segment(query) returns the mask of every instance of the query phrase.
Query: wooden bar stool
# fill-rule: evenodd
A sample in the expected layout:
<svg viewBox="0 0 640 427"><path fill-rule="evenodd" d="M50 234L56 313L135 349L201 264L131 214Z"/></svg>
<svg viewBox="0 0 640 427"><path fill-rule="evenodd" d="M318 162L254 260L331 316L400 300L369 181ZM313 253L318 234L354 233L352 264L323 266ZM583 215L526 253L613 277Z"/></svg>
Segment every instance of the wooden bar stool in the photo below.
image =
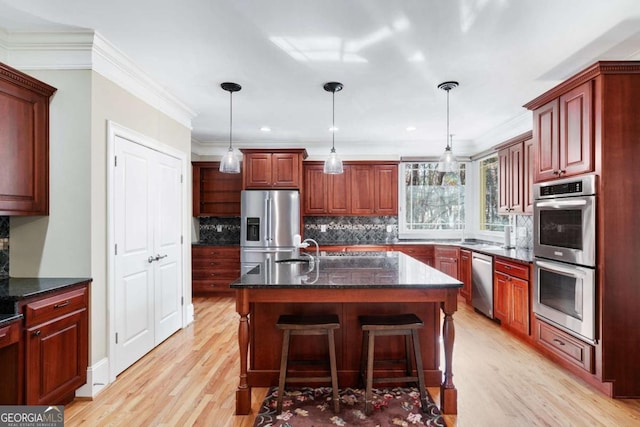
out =
<svg viewBox="0 0 640 427"><path fill-rule="evenodd" d="M285 383L326 382L330 381L332 387L334 407L334 412L339 413L339 393L337 376L334 331L340 328L339 319L337 315L281 315L276 324L277 328L284 331L281 358L277 404L277 413L281 413L283 400ZM329 348L330 372L330 376L324 377L301 377L287 378L287 366L289 350L290 335L327 335Z"/></svg>
<svg viewBox="0 0 640 427"><path fill-rule="evenodd" d="M424 325L421 319L414 314L400 314L393 315L358 316L363 333L360 374L364 381L366 389L365 394L365 414L369 415L372 410L372 387L374 383L413 382L419 387L423 412L427 407L427 399L421 355L418 332ZM373 378L375 340L375 336L388 336L391 335L404 335L405 347L406 377L395 377ZM416 367L416 375L413 374L410 339L412 344ZM392 362L389 360L379 360L374 362Z"/></svg>

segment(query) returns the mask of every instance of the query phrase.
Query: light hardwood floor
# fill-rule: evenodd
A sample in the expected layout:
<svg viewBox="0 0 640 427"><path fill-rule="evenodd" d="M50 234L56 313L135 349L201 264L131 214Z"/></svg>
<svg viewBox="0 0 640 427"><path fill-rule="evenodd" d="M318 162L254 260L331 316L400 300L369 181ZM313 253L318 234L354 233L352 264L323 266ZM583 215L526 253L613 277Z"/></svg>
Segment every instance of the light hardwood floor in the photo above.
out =
<svg viewBox="0 0 640 427"><path fill-rule="evenodd" d="M235 416L235 393L239 370L236 335L238 321L233 298L209 298L195 297L194 301L196 321L185 329L178 332L119 376L117 380L91 401L77 399L65 408L65 426L232 426L237 427L252 426L254 416ZM448 426L640 426L640 400L613 400L588 387L585 383L560 369L523 343L501 330L497 325L460 303L459 310L454 316L456 331L454 355L454 381L458 389L458 416L445 416ZM266 394L266 388L253 389L252 402L254 415ZM438 403L437 388L428 390Z"/></svg>

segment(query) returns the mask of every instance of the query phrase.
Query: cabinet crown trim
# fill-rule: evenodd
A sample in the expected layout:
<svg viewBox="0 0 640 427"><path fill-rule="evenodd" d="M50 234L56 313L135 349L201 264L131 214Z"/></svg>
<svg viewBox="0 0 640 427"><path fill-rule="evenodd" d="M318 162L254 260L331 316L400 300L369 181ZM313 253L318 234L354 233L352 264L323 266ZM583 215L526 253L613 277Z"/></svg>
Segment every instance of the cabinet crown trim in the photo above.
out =
<svg viewBox="0 0 640 427"><path fill-rule="evenodd" d="M533 110L539 107L569 91L594 78L599 75L608 74L635 74L640 73L640 61L599 61L595 63L579 72L569 79L561 83L523 106L529 110Z"/></svg>
<svg viewBox="0 0 640 427"><path fill-rule="evenodd" d="M0 63L0 79L10 82L14 84L35 92L41 95L49 97L57 91L57 89L26 74L5 64Z"/></svg>

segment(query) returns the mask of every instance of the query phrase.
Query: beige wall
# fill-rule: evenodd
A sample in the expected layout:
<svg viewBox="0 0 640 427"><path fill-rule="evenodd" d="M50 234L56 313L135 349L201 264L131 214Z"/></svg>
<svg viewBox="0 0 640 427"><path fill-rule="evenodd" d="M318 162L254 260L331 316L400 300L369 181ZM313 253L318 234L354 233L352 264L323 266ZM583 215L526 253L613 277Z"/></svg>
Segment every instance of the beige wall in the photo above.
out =
<svg viewBox="0 0 640 427"><path fill-rule="evenodd" d="M94 71L61 70L57 71L34 71L28 73L58 89L51 104L50 145L50 192L51 208L49 217L11 217L10 274L17 277L92 277L90 321L90 366L107 357L107 333L108 329L107 294L107 121L112 121L182 152L190 165L190 130ZM189 184L183 209L184 230L192 229L191 208L191 188ZM185 267L185 277L191 277L189 261ZM190 184L190 168L186 168L185 177ZM187 233L185 249L190 253Z"/></svg>

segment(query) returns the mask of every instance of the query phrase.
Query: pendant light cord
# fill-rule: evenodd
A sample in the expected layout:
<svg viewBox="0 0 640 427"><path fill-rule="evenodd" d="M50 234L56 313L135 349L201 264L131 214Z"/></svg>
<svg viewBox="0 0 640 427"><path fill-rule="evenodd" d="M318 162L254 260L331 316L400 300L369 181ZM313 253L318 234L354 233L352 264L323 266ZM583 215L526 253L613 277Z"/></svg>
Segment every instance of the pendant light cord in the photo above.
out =
<svg viewBox="0 0 640 427"><path fill-rule="evenodd" d="M233 118L232 110L233 112L232 101L232 97L233 93L234 92L230 91L230 130L229 147L229 151L232 151L232 131Z"/></svg>
<svg viewBox="0 0 640 427"><path fill-rule="evenodd" d="M333 90L332 93L332 148L331 152L335 152L335 101L335 90Z"/></svg>
<svg viewBox="0 0 640 427"><path fill-rule="evenodd" d="M451 148L449 144L449 134L450 136L449 129L449 95L450 89L448 89L446 90L447 94L447 149L449 149Z"/></svg>

